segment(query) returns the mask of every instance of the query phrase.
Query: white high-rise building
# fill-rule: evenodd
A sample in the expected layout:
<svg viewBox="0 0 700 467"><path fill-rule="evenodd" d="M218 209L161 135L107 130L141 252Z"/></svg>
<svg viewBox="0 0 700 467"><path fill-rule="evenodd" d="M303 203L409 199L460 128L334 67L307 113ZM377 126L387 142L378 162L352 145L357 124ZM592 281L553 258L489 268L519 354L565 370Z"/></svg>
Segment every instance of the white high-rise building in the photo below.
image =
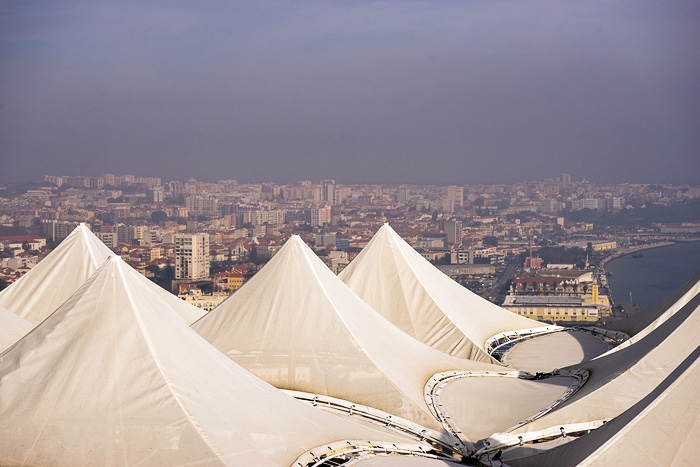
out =
<svg viewBox="0 0 700 467"><path fill-rule="evenodd" d="M313 226L321 226L327 223L331 223L331 206L327 205L317 208L312 208L308 210L307 221Z"/></svg>
<svg viewBox="0 0 700 467"><path fill-rule="evenodd" d="M335 199L335 189L336 189L334 180L322 180L321 182L322 194L321 192L322 201L327 202L334 205Z"/></svg>
<svg viewBox="0 0 700 467"><path fill-rule="evenodd" d="M148 231L148 226L144 225L133 225L128 227L129 231L129 241L135 240L141 243L147 235Z"/></svg>
<svg viewBox="0 0 700 467"><path fill-rule="evenodd" d="M209 235L205 233L199 233L197 234L179 234L175 236L175 279L200 279L208 277L210 273Z"/></svg>
<svg viewBox="0 0 700 467"><path fill-rule="evenodd" d="M459 220L452 219L445 221L445 231L448 243L457 245L461 244L462 238L462 222Z"/></svg>
<svg viewBox="0 0 700 467"><path fill-rule="evenodd" d="M410 189L408 188L402 187L398 189L397 194L397 199L398 203L403 204L407 204L409 200L410 196Z"/></svg>
<svg viewBox="0 0 700 467"><path fill-rule="evenodd" d="M464 187L460 186L451 185L447 187L447 198L453 201L454 205L454 209L461 209L463 205L463 188Z"/></svg>

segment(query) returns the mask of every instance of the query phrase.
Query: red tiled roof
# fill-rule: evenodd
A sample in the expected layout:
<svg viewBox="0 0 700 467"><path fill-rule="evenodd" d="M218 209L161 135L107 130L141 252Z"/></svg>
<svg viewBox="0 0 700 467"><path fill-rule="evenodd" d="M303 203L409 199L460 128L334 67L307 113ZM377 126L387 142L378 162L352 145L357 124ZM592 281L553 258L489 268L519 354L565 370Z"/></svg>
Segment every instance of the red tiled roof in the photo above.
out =
<svg viewBox="0 0 700 467"><path fill-rule="evenodd" d="M28 242L32 242L38 240L45 240L43 237L30 235L19 235L15 236L0 236L0 242L9 242L14 243L27 241Z"/></svg>

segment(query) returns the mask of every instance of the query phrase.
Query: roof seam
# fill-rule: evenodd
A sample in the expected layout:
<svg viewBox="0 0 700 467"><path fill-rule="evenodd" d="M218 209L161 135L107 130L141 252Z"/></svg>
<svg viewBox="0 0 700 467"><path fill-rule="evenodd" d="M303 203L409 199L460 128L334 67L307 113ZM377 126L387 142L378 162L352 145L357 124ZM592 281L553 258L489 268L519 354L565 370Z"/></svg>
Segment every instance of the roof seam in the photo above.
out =
<svg viewBox="0 0 700 467"><path fill-rule="evenodd" d="M413 274L422 287L434 303L456 328L464 335L467 340L475 345L479 351L488 357L490 361L499 363L485 351L485 346L486 340L482 343L477 343L468 335L466 331L459 327L452 317L446 313L444 308L439 303L432 295L422 281L420 276L414 269L410 259L406 255L400 243L396 240L394 236L398 237L403 241L399 235L394 230L390 228L389 233L396 244L400 253L406 261ZM498 308L498 306L474 294L478 298L482 300L489 305ZM542 327L540 323L533 321L533 327ZM459 287L463 287L455 282ZM529 329L527 328L518 328L521 329ZM465 288L468 292L472 292Z"/></svg>
<svg viewBox="0 0 700 467"><path fill-rule="evenodd" d="M685 370L660 394L652 401L631 420L623 426L587 457L584 461L594 461L604 454L631 429L637 426L645 417L668 397L678 385L680 385L685 379L700 363L700 359L696 358L694 362ZM697 346L695 352L697 352L700 346ZM642 403L643 397L637 404ZM621 417L625 412L617 416ZM629 410L634 409L634 405ZM695 419L700 418L700 415ZM690 434L688 433L685 438Z"/></svg>
<svg viewBox="0 0 700 467"><path fill-rule="evenodd" d="M387 375L380 367L377 363L369 354L360 342L355 334L342 316L320 279L308 255L306 248L303 248L304 244L301 249L304 256L317 282L320 286L334 311L354 340L359 346L362 352L377 370L395 389L400 394L423 412L433 418L423 400L422 405L417 403L413 398L408 395L400 388L396 385L392 378ZM385 318L378 314L375 310L371 310L381 318L385 320ZM299 237L299 241L303 243L303 242Z"/></svg>
<svg viewBox="0 0 700 467"><path fill-rule="evenodd" d="M27 450L26 455L23 460L22 465L26 465L28 457L30 456L35 446L45 429L49 419L51 415L60 401L58 397L55 401L51 410L46 416L43 423L42 427L38 431L37 435L30 449ZM71 363L77 358L77 354L74 351L71 357ZM106 286L106 282L103 282L100 297ZM56 325L48 332L51 333L56 330ZM45 342L47 337L47 333L43 337L43 341ZM83 299L82 295L80 298ZM61 324L60 322L56 324Z"/></svg>
<svg viewBox="0 0 700 467"><path fill-rule="evenodd" d="M447 314L430 292L422 281L420 276L413 267L410 260L406 255L401 247L402 245L395 240L394 235L399 236L396 232L387 225L390 238L395 243L398 250L421 287L430 298L435 305L441 312L464 337L469 342L476 347L478 351L486 357L490 363L495 363L500 364L487 353L482 346L472 340L470 336L456 324L452 317Z"/></svg>
<svg viewBox="0 0 700 467"><path fill-rule="evenodd" d="M87 233L88 229L85 224L81 223L79 227L80 231L81 231L81 235L87 248L89 252L89 256L92 261L93 265L96 269L100 266L97 262L96 256L93 250L93 246Z"/></svg>
<svg viewBox="0 0 700 467"><path fill-rule="evenodd" d="M114 266L119 274L124 285L124 290L131 306L134 315L144 338L153 357L157 367L162 377L171 393L186 416L187 420L192 424L196 431L202 438L211 450L224 464L228 465L229 463L204 432L202 428L195 419L194 415L186 407L179 393L175 390L174 385L164 369L158 353L152 341L141 316L137 309L130 289L127 284L124 274L119 264L115 262Z"/></svg>
<svg viewBox="0 0 700 467"><path fill-rule="evenodd" d="M616 351L629 346L639 341L654 330L659 327L682 308L700 292L700 281L698 281L687 291L683 294L665 311L640 331L632 336L613 350Z"/></svg>

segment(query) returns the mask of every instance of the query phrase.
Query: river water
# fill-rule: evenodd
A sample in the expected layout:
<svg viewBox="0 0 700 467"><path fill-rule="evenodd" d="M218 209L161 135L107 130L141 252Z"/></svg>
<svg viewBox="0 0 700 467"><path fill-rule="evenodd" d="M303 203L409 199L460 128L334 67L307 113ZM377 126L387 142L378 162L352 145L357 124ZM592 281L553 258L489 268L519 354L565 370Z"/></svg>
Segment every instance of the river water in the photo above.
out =
<svg viewBox="0 0 700 467"><path fill-rule="evenodd" d="M611 289L613 299L616 303L629 302L630 291L632 295L632 301L637 303L640 310L649 307L675 290L700 269L700 242L680 242L669 246L642 251L644 256L640 258L634 258L628 255L612 260L605 265L605 270L614 273L608 278Z"/></svg>

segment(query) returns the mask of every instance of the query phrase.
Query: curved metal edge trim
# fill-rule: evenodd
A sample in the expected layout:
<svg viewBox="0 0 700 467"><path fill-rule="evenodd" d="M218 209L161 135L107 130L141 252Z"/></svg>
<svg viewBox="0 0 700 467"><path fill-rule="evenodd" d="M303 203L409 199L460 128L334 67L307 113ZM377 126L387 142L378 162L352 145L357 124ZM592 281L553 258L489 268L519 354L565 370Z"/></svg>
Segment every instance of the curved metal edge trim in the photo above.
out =
<svg viewBox="0 0 700 467"><path fill-rule="evenodd" d="M340 459L345 458L340 465L352 464L353 459L371 457L381 455L399 455L409 457L422 457L436 459L455 459L445 456L440 456L429 452L420 445L402 444L355 440L343 440L316 447L304 453L295 460L291 467L321 467L325 465L337 466Z"/></svg>
<svg viewBox="0 0 700 467"><path fill-rule="evenodd" d="M505 347L511 346L527 340L559 332L566 332L579 331L588 333L602 340L608 339L613 342L606 341L611 349L615 347L631 337L622 332L611 331L594 326L576 326L564 327L556 325L544 328L532 330L507 331L493 336L486 341L485 346L487 353L503 362L508 350L504 351L499 359L497 353Z"/></svg>
<svg viewBox="0 0 700 467"><path fill-rule="evenodd" d="M426 385L424 391L424 397L431 412L451 435L460 440L467 450L467 455L474 455L479 452L474 444L453 424L449 415L442 411L443 406L440 400L440 394L447 384L457 379L476 377L507 377L528 380L539 380L554 377L570 377L574 379L573 383L558 399L529 418L520 422L514 426L505 430L506 433L526 425L543 416L561 404L569 398L587 381L590 373L586 370L556 370L550 373L533 375L527 372L515 371L504 371L500 372L486 371L457 371L443 372L432 376Z"/></svg>
<svg viewBox="0 0 700 467"><path fill-rule="evenodd" d="M491 355L500 347L528 338L564 331L568 328L556 325L550 325L541 327L531 328L509 331L505 331L492 336L485 341L484 347L488 354ZM500 341L505 340L504 343Z"/></svg>
<svg viewBox="0 0 700 467"><path fill-rule="evenodd" d="M440 394L442 390L448 383L457 379L472 377L512 377L517 378L523 376L533 376L528 373L524 373L517 371L465 371L455 370L435 374L429 379L424 388L424 397L426 404L434 417L441 423L447 432L460 441L462 450L465 450L467 455L471 455L476 450L476 446L451 422L451 418L442 411L442 405L440 401Z"/></svg>
<svg viewBox="0 0 700 467"><path fill-rule="evenodd" d="M595 430L609 421L608 419L562 425L556 426L541 430L516 434L504 432L492 434L488 439L483 442L483 446L474 454L477 457L487 453L543 439L565 437L573 434Z"/></svg>
<svg viewBox="0 0 700 467"><path fill-rule="evenodd" d="M292 390L284 389L282 391L299 400L329 411L342 413L352 416L357 416L369 422L392 429L400 433L414 438L419 442L423 442L451 453L455 452L461 455L462 451L457 448L460 443L459 439L447 433L430 429L411 421L371 407L332 397Z"/></svg>
<svg viewBox="0 0 700 467"><path fill-rule="evenodd" d="M594 335L601 335L610 339L614 341L618 345L623 342L629 339L632 337L623 332L619 331L613 331L602 328L595 326L578 326L576 328L582 331L590 333Z"/></svg>

